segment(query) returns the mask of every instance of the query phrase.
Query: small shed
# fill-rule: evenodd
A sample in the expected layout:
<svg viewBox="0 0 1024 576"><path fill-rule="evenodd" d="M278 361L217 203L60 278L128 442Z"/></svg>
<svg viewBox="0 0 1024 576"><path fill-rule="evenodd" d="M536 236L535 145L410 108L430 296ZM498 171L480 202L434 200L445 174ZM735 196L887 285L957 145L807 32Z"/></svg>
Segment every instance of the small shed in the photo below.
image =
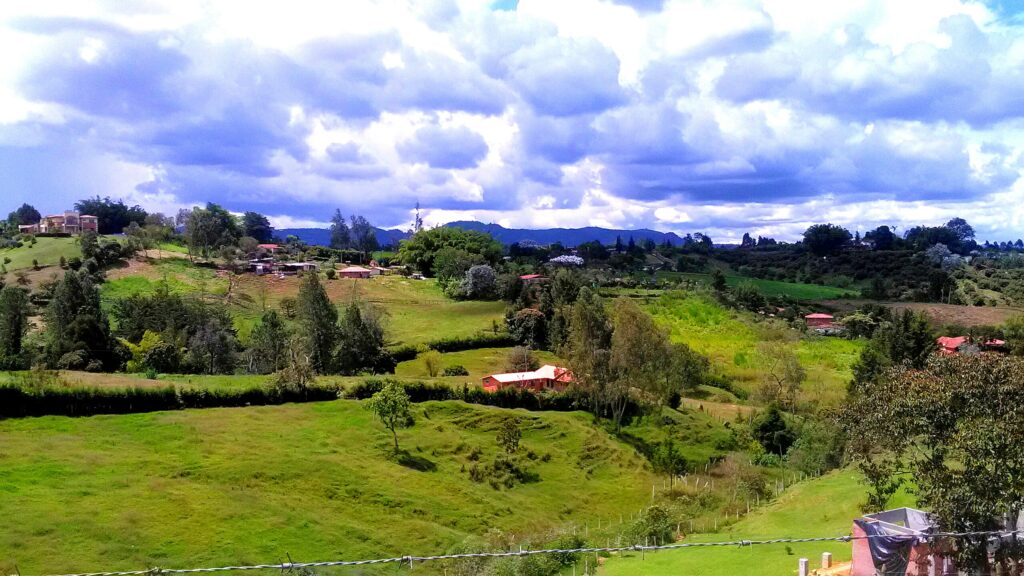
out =
<svg viewBox="0 0 1024 576"><path fill-rule="evenodd" d="M366 279L371 277L371 270L360 266L350 266L339 270L339 276L343 278L359 278Z"/></svg>
<svg viewBox="0 0 1024 576"><path fill-rule="evenodd" d="M834 316L826 313L814 313L804 316L808 328L830 328L834 327Z"/></svg>
<svg viewBox="0 0 1024 576"><path fill-rule="evenodd" d="M936 528L929 513L910 508L899 508L869 515L854 520L852 532L853 540L853 559L849 576L874 576L878 574L916 576L957 574L951 559L941 554L941 550L947 548L942 542L926 538Z"/></svg>

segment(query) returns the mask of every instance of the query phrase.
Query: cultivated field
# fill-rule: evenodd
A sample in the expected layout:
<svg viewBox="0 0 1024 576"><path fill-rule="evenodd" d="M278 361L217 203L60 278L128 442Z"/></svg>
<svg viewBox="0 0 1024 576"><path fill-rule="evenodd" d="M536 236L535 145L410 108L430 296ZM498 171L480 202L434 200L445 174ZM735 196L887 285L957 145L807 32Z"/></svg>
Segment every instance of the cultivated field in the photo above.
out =
<svg viewBox="0 0 1024 576"><path fill-rule="evenodd" d="M1024 313L1024 309L1001 306L968 306L933 303L907 302L875 302L897 310L902 310L906 309L925 312L936 325L958 325L967 327L980 326L997 326L1002 324L1010 318ZM862 300L829 300L822 303L838 310L845 311L851 311L874 301Z"/></svg>
<svg viewBox="0 0 1024 576"><path fill-rule="evenodd" d="M850 297L859 294L858 290L822 285L769 280L725 273L727 286L734 287L744 283L749 283L753 285L766 297L787 296L794 299L807 301ZM684 279L705 285L711 285L711 275L702 273L692 273L658 272L658 278Z"/></svg>

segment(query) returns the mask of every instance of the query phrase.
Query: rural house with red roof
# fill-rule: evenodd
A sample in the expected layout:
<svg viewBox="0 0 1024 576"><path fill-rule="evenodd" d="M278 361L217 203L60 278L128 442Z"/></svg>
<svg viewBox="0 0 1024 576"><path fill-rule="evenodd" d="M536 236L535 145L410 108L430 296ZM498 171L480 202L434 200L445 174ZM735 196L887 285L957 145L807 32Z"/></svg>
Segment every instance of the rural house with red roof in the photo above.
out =
<svg viewBox="0 0 1024 576"><path fill-rule="evenodd" d="M551 365L545 365L537 370L526 372L503 373L486 376L482 379L482 384L485 391L492 392L511 386L538 392L546 390L563 391L573 382L572 374L568 369Z"/></svg>

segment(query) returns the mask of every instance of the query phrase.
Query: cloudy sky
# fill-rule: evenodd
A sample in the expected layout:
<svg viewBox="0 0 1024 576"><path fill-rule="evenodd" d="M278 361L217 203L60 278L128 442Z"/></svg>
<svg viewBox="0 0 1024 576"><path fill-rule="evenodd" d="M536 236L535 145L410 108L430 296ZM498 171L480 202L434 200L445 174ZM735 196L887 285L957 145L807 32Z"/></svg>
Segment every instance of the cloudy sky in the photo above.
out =
<svg viewBox="0 0 1024 576"><path fill-rule="evenodd" d="M985 239L1024 237L1024 1L899 0L851 1L499 0L253 2L244 0L5 0L0 9L0 194L7 206L27 201L46 212L59 211L84 196L107 195L165 212L207 201L268 214L278 226L324 224L335 208L367 215L377 226L408 227L415 202L424 206L428 224L471 218L515 227L642 226L681 232L705 231L718 241L736 240L744 231L792 239L811 222L830 221L856 227L941 223L957 214L969 219Z"/></svg>

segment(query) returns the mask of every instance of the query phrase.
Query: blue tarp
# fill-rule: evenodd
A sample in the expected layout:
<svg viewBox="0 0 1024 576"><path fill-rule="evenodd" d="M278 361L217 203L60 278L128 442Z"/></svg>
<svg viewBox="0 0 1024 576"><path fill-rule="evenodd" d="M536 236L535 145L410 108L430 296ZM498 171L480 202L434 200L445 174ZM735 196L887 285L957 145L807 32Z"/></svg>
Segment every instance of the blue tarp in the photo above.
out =
<svg viewBox="0 0 1024 576"><path fill-rule="evenodd" d="M910 534L895 534L888 531L877 522L869 522L862 520L855 520L856 525L868 536L869 548L877 576L905 576L910 558L910 552L918 537Z"/></svg>

